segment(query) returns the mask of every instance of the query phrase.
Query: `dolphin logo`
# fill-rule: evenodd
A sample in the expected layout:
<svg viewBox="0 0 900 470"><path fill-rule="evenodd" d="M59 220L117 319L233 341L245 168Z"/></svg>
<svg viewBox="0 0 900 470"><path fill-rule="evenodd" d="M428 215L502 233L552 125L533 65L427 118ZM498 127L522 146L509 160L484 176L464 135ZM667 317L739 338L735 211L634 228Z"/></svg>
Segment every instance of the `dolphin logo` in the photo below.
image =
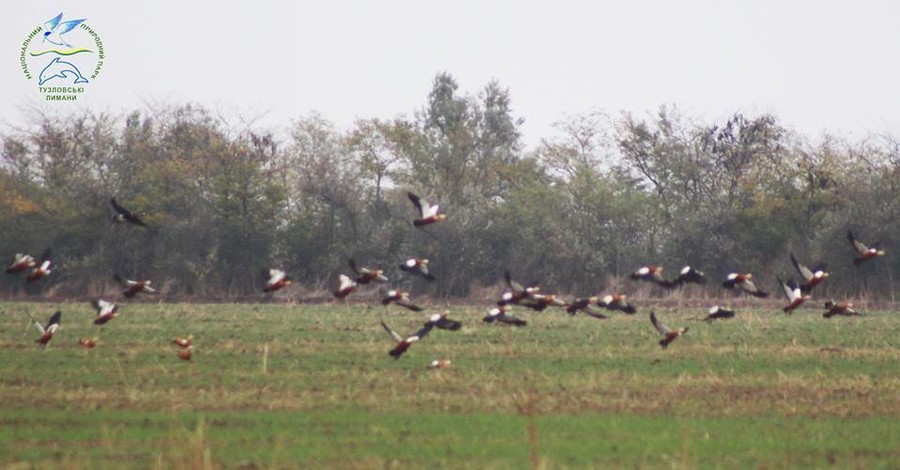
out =
<svg viewBox="0 0 900 470"><path fill-rule="evenodd" d="M88 83L87 79L83 77L81 73L75 65L69 62L60 60L58 56L52 60L39 74L39 85L42 85L46 82L52 79L57 78L66 79L69 73L75 76L74 84L84 83Z"/></svg>

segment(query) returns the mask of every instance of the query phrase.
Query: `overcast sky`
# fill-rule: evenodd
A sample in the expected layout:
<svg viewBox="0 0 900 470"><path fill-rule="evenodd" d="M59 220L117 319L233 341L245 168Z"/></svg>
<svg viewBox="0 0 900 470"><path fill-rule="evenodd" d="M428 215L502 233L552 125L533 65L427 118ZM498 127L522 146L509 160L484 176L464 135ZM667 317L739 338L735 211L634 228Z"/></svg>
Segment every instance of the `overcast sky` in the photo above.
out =
<svg viewBox="0 0 900 470"><path fill-rule="evenodd" d="M446 70L458 80L462 91L474 93L493 78L511 90L515 116L524 118L525 141L530 145L552 134L551 124L567 115L599 109L614 115L623 110L642 115L664 104L676 104L685 113L708 121L719 120L738 110L750 115L771 111L786 125L815 138L826 130L850 137L900 130L900 26L900 2L789 1L558 1L541 3L516 1L344 1L314 2L242 1L239 6L219 1L162 0L135 2L85 0L74 2L8 2L4 7L0 62L0 121L16 126L24 120L21 109L35 103L66 109L124 110L143 107L146 102L196 102L215 109L252 116L266 115L262 123L273 127L286 126L291 120L316 110L343 129L357 118L406 116L424 105L434 74ZM101 36L107 56L102 73L76 103L39 103L35 81L27 82L19 68L18 53L26 34L62 11L66 19L83 18Z"/></svg>

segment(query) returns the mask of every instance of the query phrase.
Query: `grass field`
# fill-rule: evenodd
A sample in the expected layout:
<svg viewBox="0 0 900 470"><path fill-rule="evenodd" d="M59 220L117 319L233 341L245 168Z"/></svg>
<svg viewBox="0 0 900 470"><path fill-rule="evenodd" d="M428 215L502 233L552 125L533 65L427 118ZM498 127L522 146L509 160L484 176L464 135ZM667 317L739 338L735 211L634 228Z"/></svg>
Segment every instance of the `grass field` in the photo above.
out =
<svg viewBox="0 0 900 470"><path fill-rule="evenodd" d="M415 332L427 316L397 309L321 305L123 305L119 315L102 330L92 324L93 312L88 303L52 304L1 303L0 312L0 465L9 468L458 468L487 469L564 468L899 468L900 460L900 314L870 311L868 317L823 319L812 307L787 317L776 310L739 310L737 319L708 324L688 319L702 314L704 309L659 309L656 314L671 327L690 325L690 332L663 351L644 310L602 321L553 309L542 313L514 312L530 322L520 329L481 323L486 307L453 307L451 316L465 322L460 332L435 331L396 362L386 354L393 344L377 322L381 316L402 334ZM57 307L63 310L62 327L45 351L33 343L39 334L28 322L28 311L44 322ZM172 337L194 335L194 360L179 361ZM438 357L453 360L450 368L429 371L425 364ZM100 336L96 349L82 349L77 338Z"/></svg>

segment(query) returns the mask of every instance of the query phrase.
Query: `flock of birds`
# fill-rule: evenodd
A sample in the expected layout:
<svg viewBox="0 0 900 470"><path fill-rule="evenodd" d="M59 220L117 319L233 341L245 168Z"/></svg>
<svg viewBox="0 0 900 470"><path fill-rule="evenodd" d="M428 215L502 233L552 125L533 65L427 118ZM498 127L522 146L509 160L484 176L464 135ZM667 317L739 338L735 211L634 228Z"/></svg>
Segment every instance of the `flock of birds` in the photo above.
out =
<svg viewBox="0 0 900 470"><path fill-rule="evenodd" d="M638 309L630 304L624 294L617 293L579 298L567 302L553 294L543 293L537 283L523 284L513 279L510 271L505 271L504 278L507 287L494 307L483 317L483 322L523 327L528 323L509 312L512 305L539 311L552 307L564 308L570 316L580 312L599 320L610 318L597 308L633 315ZM802 281L777 279L788 301L782 310L789 314L810 299L813 289L830 276L823 264L810 268L802 264L792 253L790 259ZM450 331L457 331L463 326L460 321L448 318L448 312L431 314L419 330L409 335L400 335L382 319L380 324L395 343L387 354L398 360L413 344L421 340L435 328ZM663 277L663 266L646 264L631 274L629 279L652 283L664 289L675 289L687 284L707 284L707 275L691 266L684 266L676 277L670 280ZM389 283L383 269L359 265L351 258L348 263L351 274L338 274L338 285L333 294L336 299L345 299L361 285ZM52 251L48 248L39 259L25 253L16 253L6 270L11 275L26 273L26 282L32 283L45 278L53 271ZM419 229L443 221L447 217L438 207L409 191L407 196L417 209L418 216L411 223ZM753 282L751 273L735 272L727 275L721 286L761 298L769 297L769 293L762 290ZM264 293L270 294L289 286L293 279L284 269L273 268L263 271ZM380 303L385 306L393 304L415 312L425 310L413 302L409 292L396 288L385 290ZM116 273L113 277L125 289L122 293L126 298L155 293L151 280L130 280ZM858 240L852 231L848 230L847 237L856 254L853 261L856 266L885 254L878 246L869 247ZM429 272L429 259L412 257L400 264L398 268L412 276L431 282L436 278ZM104 326L118 315L118 304L101 298L94 298L90 301L96 312L94 324ZM669 328L651 311L649 315L651 323L662 337L659 343L663 349L688 331L689 327ZM62 312L57 310L44 325L31 316L33 323L42 335L35 341L45 348L60 326ZM140 214L126 209L112 197L110 202L115 214L112 220L116 223L147 227ZM828 300L825 304L824 317L861 315L851 303ZM175 338L172 342L178 349L178 357L186 361L192 358L193 336ZM708 322L735 317L735 311L714 305L703 320ZM97 337L78 340L84 348L94 348L97 343ZM436 359L428 365L432 368L443 368L450 364L450 360Z"/></svg>

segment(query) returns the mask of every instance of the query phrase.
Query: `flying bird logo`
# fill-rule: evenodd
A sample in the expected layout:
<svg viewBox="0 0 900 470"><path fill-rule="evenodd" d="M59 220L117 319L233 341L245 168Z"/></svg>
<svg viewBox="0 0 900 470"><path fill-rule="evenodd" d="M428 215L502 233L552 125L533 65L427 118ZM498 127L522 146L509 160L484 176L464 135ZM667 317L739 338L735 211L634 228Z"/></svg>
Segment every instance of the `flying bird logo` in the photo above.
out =
<svg viewBox="0 0 900 470"><path fill-rule="evenodd" d="M63 39L63 35L71 31L86 20L85 18L73 20L62 21L63 13L61 13L44 24L45 31L43 37L43 42L49 42L56 45L72 48L73 46Z"/></svg>

